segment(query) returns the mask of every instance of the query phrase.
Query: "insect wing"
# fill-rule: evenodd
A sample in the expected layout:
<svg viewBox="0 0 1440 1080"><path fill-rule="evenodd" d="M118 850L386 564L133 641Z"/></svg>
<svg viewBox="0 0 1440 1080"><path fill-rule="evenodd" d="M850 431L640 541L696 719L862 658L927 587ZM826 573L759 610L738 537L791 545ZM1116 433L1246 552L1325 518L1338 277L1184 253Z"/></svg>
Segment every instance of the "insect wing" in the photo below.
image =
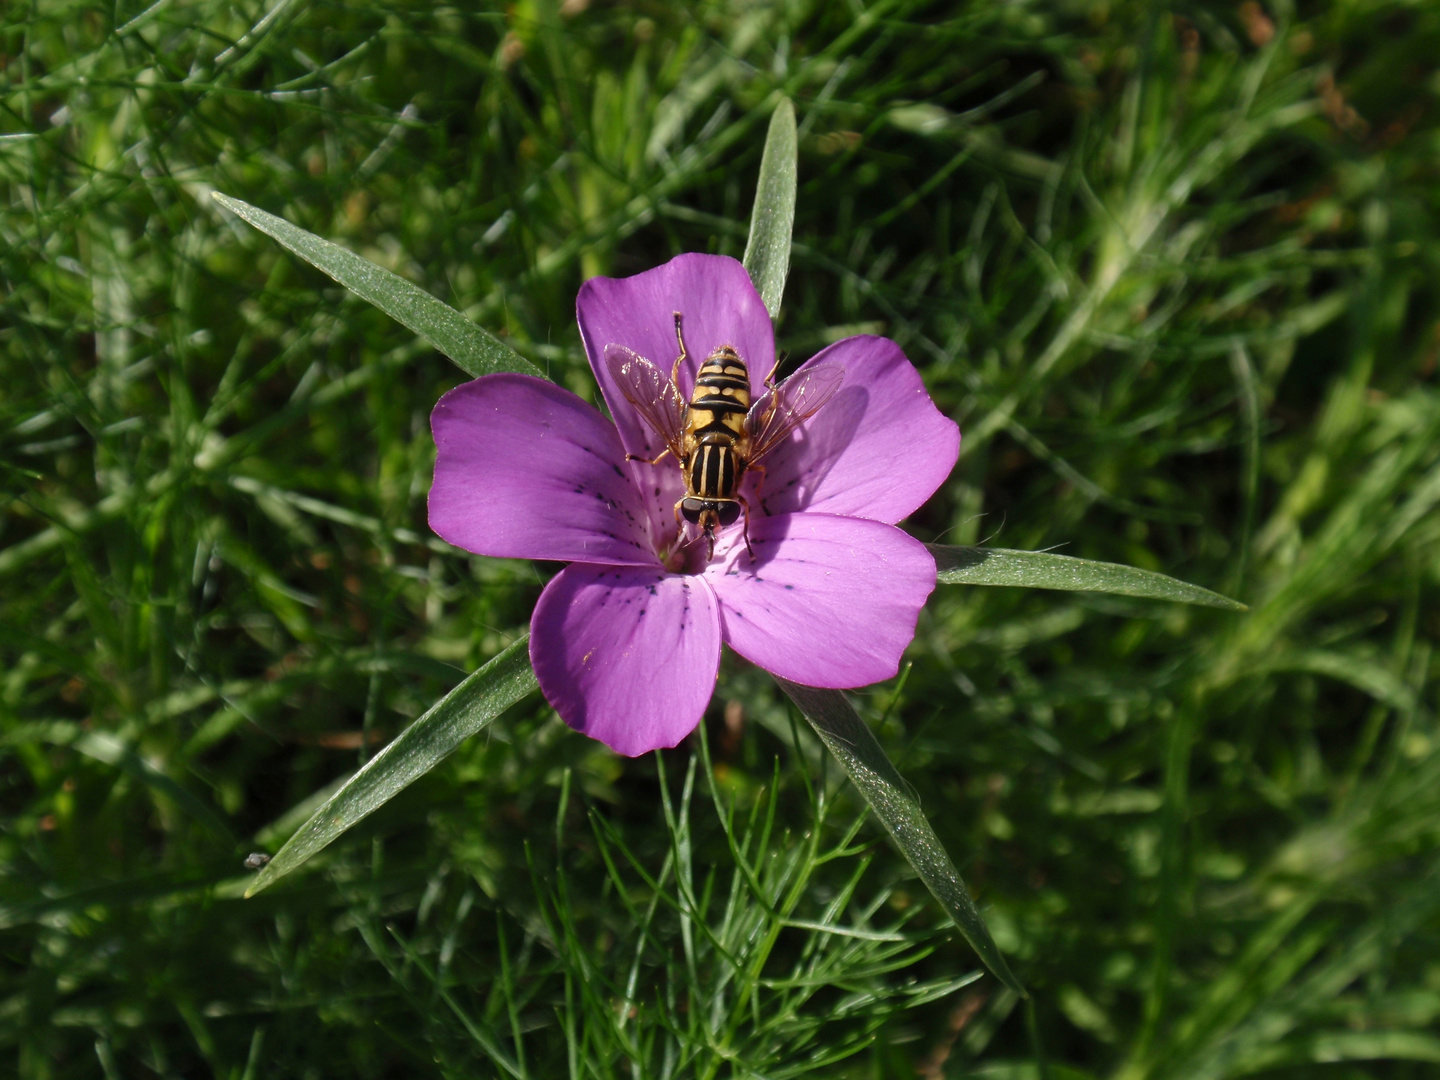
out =
<svg viewBox="0 0 1440 1080"><path fill-rule="evenodd" d="M651 430L662 439L672 454L679 458L685 415L685 404L674 384L649 360L623 346L611 344L604 349L604 361L611 376L621 393Z"/></svg>
<svg viewBox="0 0 1440 1080"><path fill-rule="evenodd" d="M837 393L844 379L844 368L837 364L821 364L800 370L759 399L747 414L746 422L751 434L752 444L750 463L755 464L776 447L805 420L812 416Z"/></svg>

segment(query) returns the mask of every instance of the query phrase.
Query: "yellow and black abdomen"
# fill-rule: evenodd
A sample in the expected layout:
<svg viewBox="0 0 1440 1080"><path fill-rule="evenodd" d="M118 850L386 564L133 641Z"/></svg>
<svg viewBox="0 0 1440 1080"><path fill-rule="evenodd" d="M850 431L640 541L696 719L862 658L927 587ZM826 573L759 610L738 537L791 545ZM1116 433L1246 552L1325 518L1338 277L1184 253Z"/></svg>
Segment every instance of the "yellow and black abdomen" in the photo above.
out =
<svg viewBox="0 0 1440 1080"><path fill-rule="evenodd" d="M733 500L744 469L748 440L744 420L750 406L749 375L745 364L732 347L722 346L709 357L699 371L687 413L686 438L687 487L692 495L705 499Z"/></svg>
<svg viewBox="0 0 1440 1080"><path fill-rule="evenodd" d="M683 447L687 497L681 502L681 511L687 520L703 525L708 511L721 526L731 524L740 514L737 492L746 467L750 443L744 420L751 404L748 368L733 347L723 346L715 350L700 368L687 410Z"/></svg>

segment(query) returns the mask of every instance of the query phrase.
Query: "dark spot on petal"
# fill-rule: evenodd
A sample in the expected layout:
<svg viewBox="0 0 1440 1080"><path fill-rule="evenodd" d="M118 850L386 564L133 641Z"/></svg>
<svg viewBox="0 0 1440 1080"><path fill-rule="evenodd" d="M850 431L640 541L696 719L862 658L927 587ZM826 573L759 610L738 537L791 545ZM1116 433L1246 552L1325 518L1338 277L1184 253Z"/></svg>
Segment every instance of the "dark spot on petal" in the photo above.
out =
<svg viewBox="0 0 1440 1080"><path fill-rule="evenodd" d="M783 586L787 590L793 590L794 586L791 584L787 584Z"/></svg>

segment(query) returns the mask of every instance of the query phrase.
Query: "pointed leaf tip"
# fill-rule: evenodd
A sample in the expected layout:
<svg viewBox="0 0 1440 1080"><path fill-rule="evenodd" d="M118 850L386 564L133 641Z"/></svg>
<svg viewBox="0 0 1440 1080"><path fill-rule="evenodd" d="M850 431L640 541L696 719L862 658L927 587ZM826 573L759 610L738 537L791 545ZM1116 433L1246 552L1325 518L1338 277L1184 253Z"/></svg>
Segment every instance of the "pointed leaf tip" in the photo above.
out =
<svg viewBox="0 0 1440 1080"><path fill-rule="evenodd" d="M903 854L989 970L1006 986L1023 997L1029 997L997 946L964 883L915 798L865 722L856 713L841 691L803 686L777 678L777 682L805 716L833 757L839 762Z"/></svg>
<svg viewBox="0 0 1440 1080"><path fill-rule="evenodd" d="M289 250L427 340L472 377L503 371L543 377L543 373L504 343L453 308L417 286L345 248L324 239L274 215L219 192L210 193L215 202L269 236Z"/></svg>
<svg viewBox="0 0 1440 1080"><path fill-rule="evenodd" d="M967 584L1045 588L1070 591L1090 591L1186 603L1235 611L1247 611L1247 606L1216 592L1153 571L1044 552L927 544L936 559L939 582L943 584Z"/></svg>
<svg viewBox="0 0 1440 1080"><path fill-rule="evenodd" d="M749 236L743 262L772 319L778 317L789 265L795 209L798 166L798 148L795 112L791 100L782 97L773 112L761 161Z"/></svg>
<svg viewBox="0 0 1440 1080"><path fill-rule="evenodd" d="M504 711L538 687L529 659L527 634L469 676L407 728L348 781L306 821L263 868L244 894L248 899L299 866L442 761L466 739L480 731Z"/></svg>

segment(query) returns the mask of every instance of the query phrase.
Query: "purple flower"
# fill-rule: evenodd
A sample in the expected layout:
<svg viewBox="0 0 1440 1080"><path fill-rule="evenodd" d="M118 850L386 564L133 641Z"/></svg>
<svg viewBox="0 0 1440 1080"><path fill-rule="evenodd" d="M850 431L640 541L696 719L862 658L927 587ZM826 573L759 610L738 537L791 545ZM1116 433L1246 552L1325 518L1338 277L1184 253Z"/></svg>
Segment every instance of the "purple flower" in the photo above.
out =
<svg viewBox="0 0 1440 1080"><path fill-rule="evenodd" d="M742 264L728 257L688 254L628 279L593 278L581 288L576 310L585 348L614 422L566 390L538 378L498 373L460 386L443 397L431 416L438 454L429 502L430 526L449 543L482 555L569 562L545 587L532 617L531 660L544 695L569 725L629 756L676 745L696 727L713 692L722 644L785 680L818 687L852 688L893 677L937 573L926 547L893 525L923 504L948 475L958 455L959 428L933 406L917 372L894 342L876 336L855 336L830 346L801 367L829 362L845 369L840 391L765 459L765 475L747 472L740 491L749 497L752 561L739 522L720 531L710 559L693 526L677 527L673 506L685 493L681 469L672 458L648 464L665 446L616 386L603 357L607 346L620 345L652 361L667 375L677 351L673 313L682 312L687 358L677 381L687 402L700 364L718 347L731 344L747 363L756 401L775 360L772 323Z"/></svg>

